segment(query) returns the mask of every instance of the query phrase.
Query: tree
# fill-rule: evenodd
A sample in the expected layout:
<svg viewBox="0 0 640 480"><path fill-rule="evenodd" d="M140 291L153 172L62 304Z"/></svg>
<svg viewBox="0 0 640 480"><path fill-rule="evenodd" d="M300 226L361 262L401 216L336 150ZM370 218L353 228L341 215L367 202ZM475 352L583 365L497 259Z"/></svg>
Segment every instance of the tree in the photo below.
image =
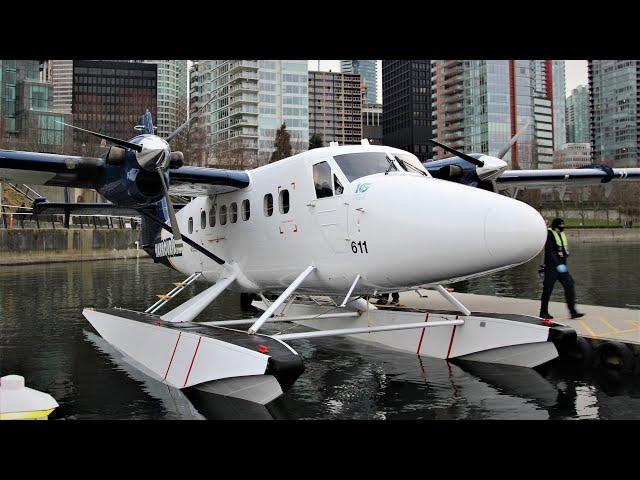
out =
<svg viewBox="0 0 640 480"><path fill-rule="evenodd" d="M314 134L310 136L309 143L309 150L316 148L319 148L323 146L323 140L320 134Z"/></svg>
<svg viewBox="0 0 640 480"><path fill-rule="evenodd" d="M272 163L291 156L292 147L291 146L291 137L290 133L286 129L286 125L284 122L278 130L277 129L274 145L275 149L271 156L269 163Z"/></svg>

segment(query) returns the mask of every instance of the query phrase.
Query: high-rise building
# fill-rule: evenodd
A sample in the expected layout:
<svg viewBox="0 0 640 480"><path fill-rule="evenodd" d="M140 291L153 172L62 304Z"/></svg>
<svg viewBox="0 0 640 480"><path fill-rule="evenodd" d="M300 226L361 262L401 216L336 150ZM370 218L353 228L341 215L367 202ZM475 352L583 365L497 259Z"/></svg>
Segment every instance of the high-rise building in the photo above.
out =
<svg viewBox="0 0 640 480"><path fill-rule="evenodd" d="M566 142L565 99L565 60L533 60L534 87L534 96L537 98L543 98L548 99L551 103L552 126L553 136L553 149L561 149ZM546 164L546 159L541 162ZM541 156L545 157L548 155L542 154Z"/></svg>
<svg viewBox="0 0 640 480"><path fill-rule="evenodd" d="M362 111L362 136L369 141L370 144L381 145L383 144L383 113L382 104L364 104Z"/></svg>
<svg viewBox="0 0 640 480"><path fill-rule="evenodd" d="M566 119L567 141L570 143L582 143L589 142L589 95L587 87L583 85L573 89L571 94L566 100Z"/></svg>
<svg viewBox="0 0 640 480"><path fill-rule="evenodd" d="M206 108L199 127L204 130L207 161L214 164L246 168L268 163L274 149L276 132L284 123L291 136L292 152L297 153L308 149L309 134L308 119L308 77L306 60L200 60L191 77L199 87L191 90L191 94L197 96L199 105L205 105L212 95L217 96Z"/></svg>
<svg viewBox="0 0 640 480"><path fill-rule="evenodd" d="M50 74L50 65L48 61L34 60L0 60L0 137L7 148L42 151L56 153L61 153L65 138L64 127L61 122L69 121L68 117L52 108L52 84L49 80Z"/></svg>
<svg viewBox="0 0 640 480"><path fill-rule="evenodd" d="M559 100L556 93L564 88L564 62L547 60L433 60L431 64L432 116L432 134L440 142L463 151L497 155L517 132L523 130L516 144L503 158L514 168L550 168L553 162L554 137L559 144L564 144L564 94ZM440 148L433 148L434 156L442 158L451 155ZM562 125L558 133L555 127L556 123ZM563 114L557 114L560 108Z"/></svg>
<svg viewBox="0 0 640 480"><path fill-rule="evenodd" d="M322 138L323 146L327 146L333 141L343 144L359 144L362 139L362 114L363 86L362 77L358 74L330 72L310 71L308 75L309 91L309 135L317 134Z"/></svg>
<svg viewBox="0 0 640 480"><path fill-rule="evenodd" d="M157 65L157 117L154 117L154 123L157 127L157 133L159 136L166 137L181 125L187 119L187 97L188 93L187 86L187 60L144 60L144 62Z"/></svg>
<svg viewBox="0 0 640 480"><path fill-rule="evenodd" d="M555 152L555 157L554 168L578 168L591 164L591 148L589 143L566 143L563 148L560 149Z"/></svg>
<svg viewBox="0 0 640 480"><path fill-rule="evenodd" d="M65 113L71 113L72 109L73 83L73 60L51 60L51 72L52 76L51 80L53 84L53 109Z"/></svg>
<svg viewBox="0 0 640 480"><path fill-rule="evenodd" d="M613 167L637 167L640 153L640 60L590 60L588 64L588 72L590 107L590 139L593 163L611 162Z"/></svg>
<svg viewBox="0 0 640 480"><path fill-rule="evenodd" d="M384 117L383 130L383 144L410 151L422 161L429 159L431 150L428 140L432 137L431 126L431 94L430 85L431 79L430 60L382 60L383 112Z"/></svg>
<svg viewBox="0 0 640 480"><path fill-rule="evenodd" d="M371 104L377 103L377 87L378 83L377 76L377 60L341 60L341 71L344 73L353 73L360 74L364 81L364 85L366 92L366 103Z"/></svg>
<svg viewBox="0 0 640 480"><path fill-rule="evenodd" d="M117 138L126 139L133 137L136 133L134 127L138 125L141 117L147 109L156 117L157 111L157 65L119 61L73 60L72 114L74 124L85 129L106 134ZM74 131L74 138L79 142L96 143L94 138L82 132Z"/></svg>

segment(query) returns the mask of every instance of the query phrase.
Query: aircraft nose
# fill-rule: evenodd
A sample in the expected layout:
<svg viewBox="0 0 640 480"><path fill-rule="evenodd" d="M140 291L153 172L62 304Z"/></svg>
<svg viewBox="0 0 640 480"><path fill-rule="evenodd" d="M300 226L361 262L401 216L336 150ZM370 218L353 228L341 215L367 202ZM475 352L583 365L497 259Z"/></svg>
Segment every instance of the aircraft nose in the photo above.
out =
<svg viewBox="0 0 640 480"><path fill-rule="evenodd" d="M546 241L547 231L545 221L536 210L525 203L507 198L503 198L504 202L490 209L485 219L485 239L490 255L505 265L523 263L535 257L542 249Z"/></svg>

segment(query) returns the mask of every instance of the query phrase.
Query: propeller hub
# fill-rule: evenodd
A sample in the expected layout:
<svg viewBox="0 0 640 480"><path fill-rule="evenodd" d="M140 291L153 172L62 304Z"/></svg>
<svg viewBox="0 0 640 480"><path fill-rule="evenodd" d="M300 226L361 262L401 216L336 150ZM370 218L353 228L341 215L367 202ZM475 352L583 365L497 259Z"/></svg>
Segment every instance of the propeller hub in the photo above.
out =
<svg viewBox="0 0 640 480"><path fill-rule="evenodd" d="M169 165L171 151L168 143L164 140L156 135L145 134L134 137L130 142L141 146L143 150L136 153L137 161L141 168L150 171L156 170L158 168L166 169Z"/></svg>

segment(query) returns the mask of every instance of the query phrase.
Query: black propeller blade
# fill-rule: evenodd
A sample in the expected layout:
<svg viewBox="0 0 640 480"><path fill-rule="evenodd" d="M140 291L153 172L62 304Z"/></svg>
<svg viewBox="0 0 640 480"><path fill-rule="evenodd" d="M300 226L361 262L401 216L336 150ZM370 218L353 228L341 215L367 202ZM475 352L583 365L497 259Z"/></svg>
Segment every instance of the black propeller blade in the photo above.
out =
<svg viewBox="0 0 640 480"><path fill-rule="evenodd" d="M168 143L175 137L185 128L190 124L191 120L197 117L204 109L209 103L218 97L218 95L212 95L210 99L192 115L181 125L164 139Z"/></svg>
<svg viewBox="0 0 640 480"><path fill-rule="evenodd" d="M143 148L141 145L136 144L123 140L113 137L99 133L87 130L73 125L67 124L63 122L57 122L74 129L82 131L103 139L120 146L134 150L137 152L141 152Z"/></svg>
<svg viewBox="0 0 640 480"><path fill-rule="evenodd" d="M484 162L477 159L454 149L446 145L440 143L432 139L428 140L428 141L461 158L479 167L484 167Z"/></svg>

